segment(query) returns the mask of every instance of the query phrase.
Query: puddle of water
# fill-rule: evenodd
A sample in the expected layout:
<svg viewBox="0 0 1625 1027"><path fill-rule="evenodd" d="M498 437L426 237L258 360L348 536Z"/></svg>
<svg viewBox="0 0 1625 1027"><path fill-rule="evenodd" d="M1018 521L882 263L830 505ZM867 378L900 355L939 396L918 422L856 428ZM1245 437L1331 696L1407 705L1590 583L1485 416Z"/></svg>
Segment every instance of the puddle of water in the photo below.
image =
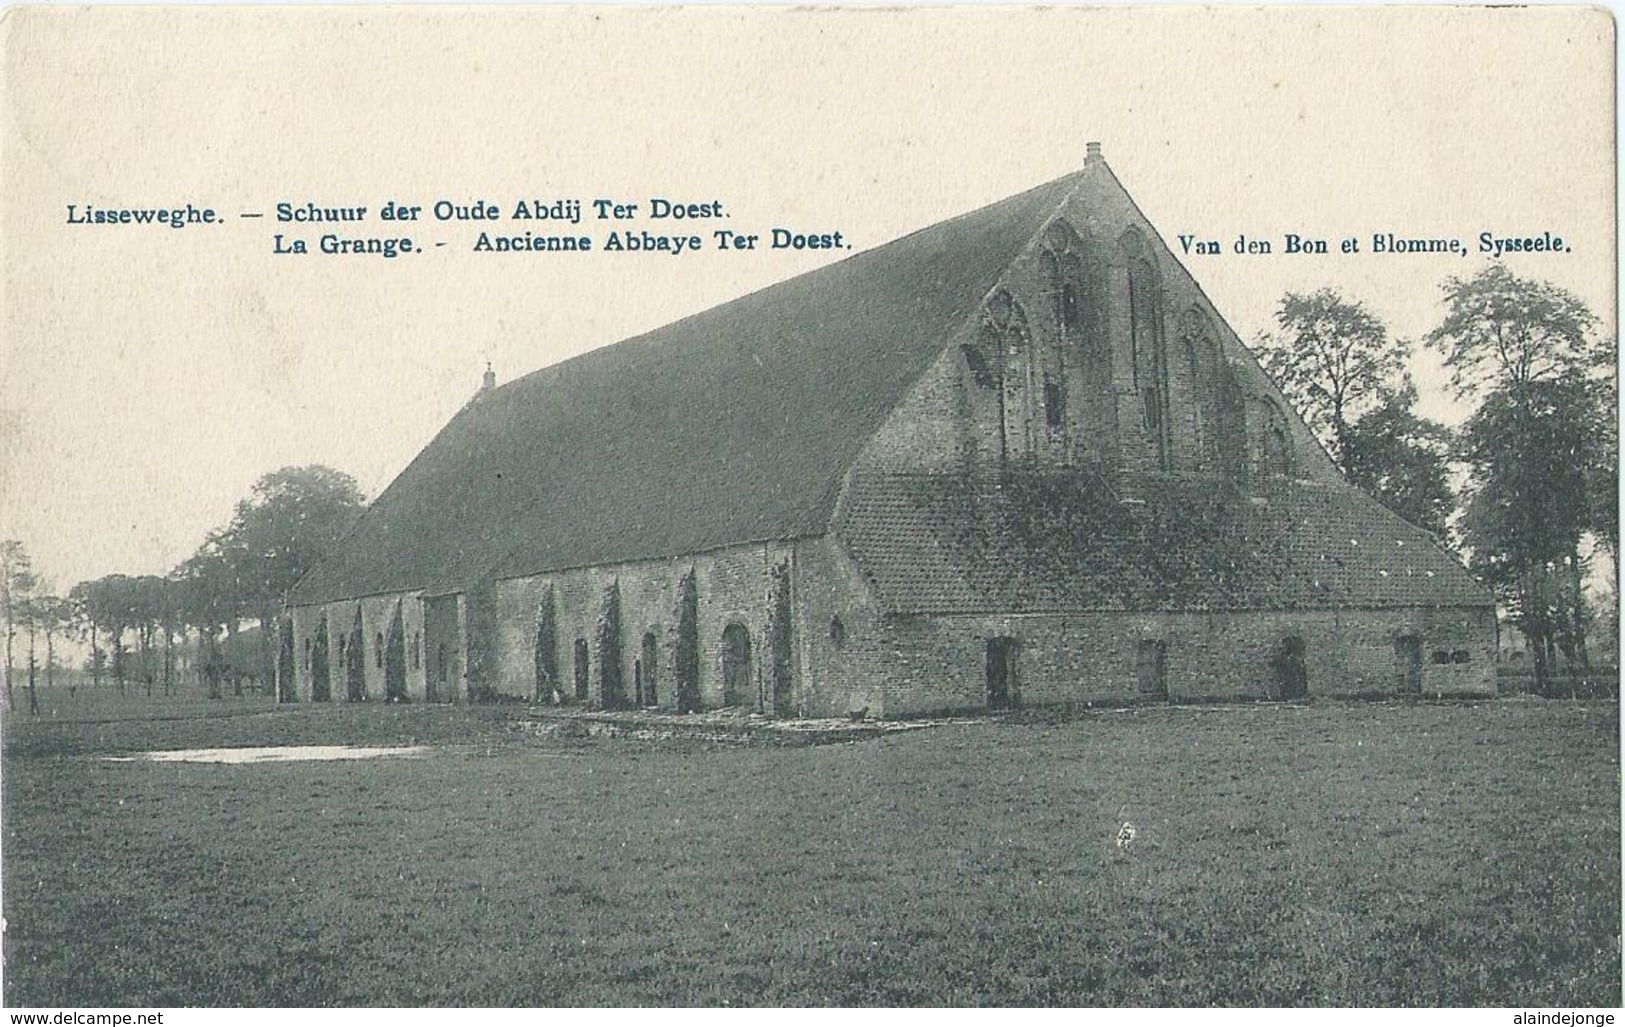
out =
<svg viewBox="0 0 1625 1027"><path fill-rule="evenodd" d="M152 751L133 756L104 757L107 761L126 762L138 761L241 764L246 763L350 760L389 757L423 756L430 750L425 746L368 747L341 745L325 746L292 746L187 749Z"/></svg>

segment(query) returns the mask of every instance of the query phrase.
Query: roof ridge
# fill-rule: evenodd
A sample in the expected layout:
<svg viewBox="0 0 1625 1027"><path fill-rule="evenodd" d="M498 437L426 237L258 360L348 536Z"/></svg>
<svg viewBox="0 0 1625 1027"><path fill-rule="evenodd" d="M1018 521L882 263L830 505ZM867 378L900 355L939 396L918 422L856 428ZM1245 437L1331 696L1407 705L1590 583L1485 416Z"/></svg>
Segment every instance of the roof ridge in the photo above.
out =
<svg viewBox="0 0 1625 1027"><path fill-rule="evenodd" d="M1014 194L912 230L871 247L852 252L838 259L758 287L750 291L617 340L579 352L533 370L495 387L492 396L550 372L557 372L579 362L619 347L644 341L653 335L680 327L691 321L760 298L765 293L785 288L838 267L874 256L929 232L938 231L1001 206L1012 205L1042 191L1054 188L1069 179L1081 180L1093 166L1085 166ZM1052 208L1057 212L1075 192L1076 183ZM1025 251L1031 240L1011 258ZM1032 238L1040 238L1043 225Z"/></svg>

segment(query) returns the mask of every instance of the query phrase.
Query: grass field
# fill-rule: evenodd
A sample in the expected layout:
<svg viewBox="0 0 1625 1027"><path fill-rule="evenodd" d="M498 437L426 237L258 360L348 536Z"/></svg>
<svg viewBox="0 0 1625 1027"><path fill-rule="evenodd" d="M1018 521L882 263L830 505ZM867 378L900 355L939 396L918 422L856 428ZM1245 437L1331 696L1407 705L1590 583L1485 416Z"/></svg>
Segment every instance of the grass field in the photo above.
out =
<svg viewBox="0 0 1625 1027"><path fill-rule="evenodd" d="M3 756L5 995L7 1005L1214 1004L1613 1006L1621 1004L1619 708L1614 702L1344 703L1140 709L957 724L851 744L787 749L534 739L508 729L505 710L459 707L270 708L263 701L92 702L40 718L7 717ZM341 742L430 744L424 759L230 766L106 761L101 756L153 748ZM1138 833L1126 852L1113 843L1125 819Z"/></svg>

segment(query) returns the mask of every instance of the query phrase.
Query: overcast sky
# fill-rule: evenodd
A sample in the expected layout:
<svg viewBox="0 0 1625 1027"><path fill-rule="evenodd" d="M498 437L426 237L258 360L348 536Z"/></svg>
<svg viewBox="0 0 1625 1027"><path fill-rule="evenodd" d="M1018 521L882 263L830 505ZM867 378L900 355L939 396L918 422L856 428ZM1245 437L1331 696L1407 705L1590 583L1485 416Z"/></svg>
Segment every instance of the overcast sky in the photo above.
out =
<svg viewBox="0 0 1625 1027"><path fill-rule="evenodd" d="M1512 269L1568 286L1615 324L1613 42L1605 13L1549 9L848 11L194 10L8 10L4 30L3 260L0 523L58 588L108 572L164 573L192 552L261 474L287 464L324 463L354 474L370 497L383 488L471 395L489 358L501 381L629 336L827 262L842 253L474 254L479 225L433 220L436 200L495 202L506 216L519 198L722 201L730 230L837 230L860 250L1074 170L1092 139L1163 237L1280 239L1287 231L1331 241L1331 256L1192 256L1183 261L1243 339L1258 334L1283 292L1333 285L1376 310L1400 336L1420 337L1440 319L1440 281L1480 269L1486 257L1337 255L1338 239L1391 231L1408 237L1560 234L1571 251L1508 258ZM322 229L275 223L275 205L368 206L369 220L344 234L409 235L430 251L398 258L273 254L274 233L315 243ZM183 207L188 202L226 214L225 224L183 228L67 224L67 208ZM426 207L415 226L376 219L389 199ZM1435 416L1460 416L1440 392L1423 403ZM497 230L549 229L504 218Z"/></svg>

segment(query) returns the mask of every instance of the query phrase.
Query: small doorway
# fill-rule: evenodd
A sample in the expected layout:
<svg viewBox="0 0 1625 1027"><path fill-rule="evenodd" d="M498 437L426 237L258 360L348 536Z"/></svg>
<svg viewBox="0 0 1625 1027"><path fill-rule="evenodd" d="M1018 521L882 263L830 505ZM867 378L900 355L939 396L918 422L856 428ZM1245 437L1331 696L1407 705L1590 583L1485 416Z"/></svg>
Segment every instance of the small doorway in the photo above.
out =
<svg viewBox="0 0 1625 1027"><path fill-rule="evenodd" d="M995 710L1014 708L1017 694L1016 673L1017 639L1010 637L1001 636L988 639L986 649L985 666L988 709Z"/></svg>
<svg viewBox="0 0 1625 1027"><path fill-rule="evenodd" d="M398 602L391 620L383 654L385 677L385 701L404 702L407 698L405 633L401 608Z"/></svg>
<svg viewBox="0 0 1625 1027"><path fill-rule="evenodd" d="M1307 695L1308 676L1306 662L1306 647L1302 636L1292 635L1282 639L1272 660L1272 666L1275 674L1278 697L1283 700L1301 699Z"/></svg>
<svg viewBox="0 0 1625 1027"><path fill-rule="evenodd" d="M724 706L756 705L755 691L752 685L751 662L751 643L748 629L736 622L725 627L722 638L721 669L724 694Z"/></svg>
<svg viewBox="0 0 1625 1027"><path fill-rule="evenodd" d="M1137 667L1139 687L1142 698L1154 701L1167 701L1169 697L1166 664L1167 645L1164 640L1140 640L1137 649Z"/></svg>
<svg viewBox="0 0 1625 1027"><path fill-rule="evenodd" d="M1420 694L1422 690L1423 655L1422 638L1417 635L1402 635L1396 640L1395 647L1399 691L1404 694Z"/></svg>

